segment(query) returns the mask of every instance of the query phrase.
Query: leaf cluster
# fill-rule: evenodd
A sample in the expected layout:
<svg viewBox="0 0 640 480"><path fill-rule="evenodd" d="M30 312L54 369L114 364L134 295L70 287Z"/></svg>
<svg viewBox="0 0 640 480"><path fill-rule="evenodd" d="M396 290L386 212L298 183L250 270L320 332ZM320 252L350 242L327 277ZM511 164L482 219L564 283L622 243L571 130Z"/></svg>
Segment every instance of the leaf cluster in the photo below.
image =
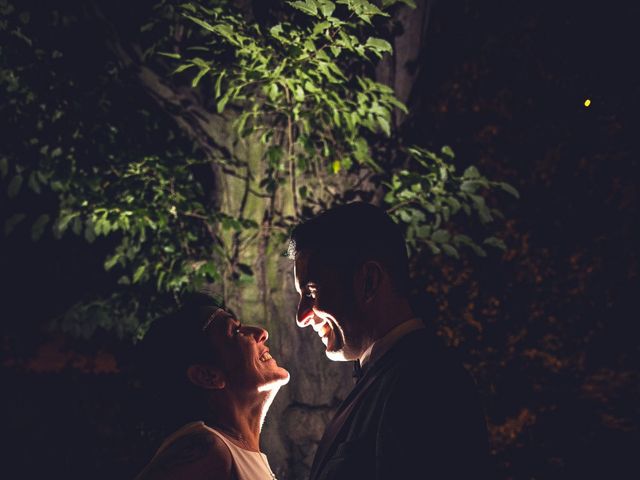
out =
<svg viewBox="0 0 640 480"><path fill-rule="evenodd" d="M516 198L520 197L517 190L507 183L489 180L481 174L475 166L468 166L461 175L456 173L454 152L449 146L445 146L437 153L416 146L408 148L410 169L403 169L393 173L390 181L385 185L389 188L384 199L387 204L390 215L397 221L406 226L406 236L408 244L413 251L428 247L434 255L442 253L459 259L459 250L466 247L481 257L486 256L485 245L503 250L507 248L502 240L493 236L486 237L480 245L469 236L455 231L463 222L456 218L463 213L468 217L476 218L484 225L491 223L497 218L503 218L500 211L487 205L484 194L488 193L493 189L501 189Z"/></svg>

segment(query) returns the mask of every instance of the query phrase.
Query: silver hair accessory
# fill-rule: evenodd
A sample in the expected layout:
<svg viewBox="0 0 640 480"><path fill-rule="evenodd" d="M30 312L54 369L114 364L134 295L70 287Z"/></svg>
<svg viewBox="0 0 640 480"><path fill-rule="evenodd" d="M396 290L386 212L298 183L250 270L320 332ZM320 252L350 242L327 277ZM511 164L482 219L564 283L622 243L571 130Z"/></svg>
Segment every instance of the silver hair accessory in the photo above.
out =
<svg viewBox="0 0 640 480"><path fill-rule="evenodd" d="M219 307L211 314L205 323L202 329L202 331L204 331L208 328L211 323L215 318L220 311L225 311L224 309Z"/></svg>

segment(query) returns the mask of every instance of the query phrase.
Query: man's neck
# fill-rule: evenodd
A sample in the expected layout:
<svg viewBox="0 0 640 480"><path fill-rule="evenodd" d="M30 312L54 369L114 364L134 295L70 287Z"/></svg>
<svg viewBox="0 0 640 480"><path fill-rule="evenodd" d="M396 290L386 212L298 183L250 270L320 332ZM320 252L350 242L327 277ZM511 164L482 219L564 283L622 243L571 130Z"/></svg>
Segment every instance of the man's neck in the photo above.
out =
<svg viewBox="0 0 640 480"><path fill-rule="evenodd" d="M371 332L367 348L376 341L388 334L392 330L399 325L415 317L413 310L407 301L402 299L387 305L384 309L376 309L376 316L375 321L371 322L373 328Z"/></svg>
<svg viewBox="0 0 640 480"><path fill-rule="evenodd" d="M377 309L375 313L375 318L371 323L372 328L367 339L363 344L362 350L359 356L360 364L368 357L374 344L378 341L383 338L396 327L415 317L415 314L407 301L402 299L387 305L387 308L381 309Z"/></svg>

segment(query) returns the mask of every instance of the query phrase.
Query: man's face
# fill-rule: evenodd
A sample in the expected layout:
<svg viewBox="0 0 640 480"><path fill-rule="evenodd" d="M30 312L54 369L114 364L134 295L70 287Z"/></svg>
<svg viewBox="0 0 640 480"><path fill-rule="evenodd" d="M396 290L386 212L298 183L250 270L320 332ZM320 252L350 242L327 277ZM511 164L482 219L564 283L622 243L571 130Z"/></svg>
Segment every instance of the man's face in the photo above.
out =
<svg viewBox="0 0 640 480"><path fill-rule="evenodd" d="M230 313L222 309L211 308L208 315L214 315L206 330L219 359L225 375L226 384L241 389L257 390L261 391L286 384L289 380L289 372L278 365L276 361L271 355L265 343L268 338L268 332L260 327L243 325Z"/></svg>
<svg viewBox="0 0 640 480"><path fill-rule="evenodd" d="M302 328L312 326L326 347L326 355L332 360L337 361L356 360L362 352L363 338L357 326L360 324L352 293L353 287L353 274L346 278L344 273L333 269L311 252L302 251L297 254L294 267L295 287L300 297L296 317L297 325Z"/></svg>

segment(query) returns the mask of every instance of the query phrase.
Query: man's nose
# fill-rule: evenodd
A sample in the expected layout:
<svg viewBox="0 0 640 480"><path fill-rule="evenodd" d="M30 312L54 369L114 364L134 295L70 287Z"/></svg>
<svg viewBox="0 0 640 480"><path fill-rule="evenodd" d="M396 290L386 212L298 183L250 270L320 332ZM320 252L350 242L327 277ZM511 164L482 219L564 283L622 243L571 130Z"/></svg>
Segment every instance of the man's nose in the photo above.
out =
<svg viewBox="0 0 640 480"><path fill-rule="evenodd" d="M314 315L311 306L304 296L300 299L296 316L296 322L299 327L303 328L309 325L313 320Z"/></svg>

